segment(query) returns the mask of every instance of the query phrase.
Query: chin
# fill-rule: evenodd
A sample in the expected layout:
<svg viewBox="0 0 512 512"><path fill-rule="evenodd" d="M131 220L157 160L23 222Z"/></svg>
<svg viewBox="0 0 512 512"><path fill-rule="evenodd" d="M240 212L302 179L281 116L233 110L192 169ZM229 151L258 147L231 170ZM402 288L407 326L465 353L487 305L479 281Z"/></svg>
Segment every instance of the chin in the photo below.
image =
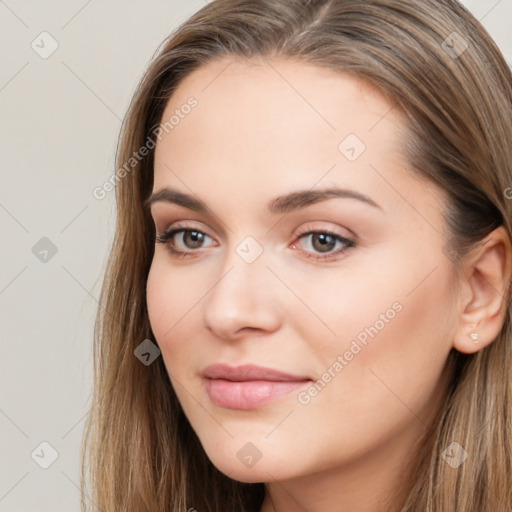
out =
<svg viewBox="0 0 512 512"><path fill-rule="evenodd" d="M212 453L207 454L213 465L221 472L230 478L237 481L245 483L255 483L264 482L275 479L279 480L286 477L283 474L287 468L283 467L283 463L276 460L265 460L264 456L251 465L251 461L244 462L244 452L236 454L233 456L231 452L226 454Z"/></svg>

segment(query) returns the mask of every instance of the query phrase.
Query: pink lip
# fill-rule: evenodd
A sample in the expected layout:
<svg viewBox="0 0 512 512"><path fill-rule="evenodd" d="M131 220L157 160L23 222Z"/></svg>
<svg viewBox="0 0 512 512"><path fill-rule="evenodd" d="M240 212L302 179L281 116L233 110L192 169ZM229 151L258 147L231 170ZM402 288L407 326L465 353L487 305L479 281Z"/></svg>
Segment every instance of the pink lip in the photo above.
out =
<svg viewBox="0 0 512 512"><path fill-rule="evenodd" d="M263 405L300 388L310 383L312 379L307 376L298 376L268 368L251 365L245 365L234 367L224 364L217 364L206 367L201 374L205 380L206 390L211 400L216 404L222 407L234 409L251 409Z"/></svg>

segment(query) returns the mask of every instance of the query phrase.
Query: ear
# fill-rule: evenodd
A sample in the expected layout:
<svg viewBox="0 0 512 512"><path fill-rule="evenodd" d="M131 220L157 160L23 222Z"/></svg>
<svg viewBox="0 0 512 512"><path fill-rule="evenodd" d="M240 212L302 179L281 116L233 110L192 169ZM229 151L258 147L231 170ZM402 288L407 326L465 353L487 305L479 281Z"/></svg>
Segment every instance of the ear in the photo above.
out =
<svg viewBox="0 0 512 512"><path fill-rule="evenodd" d="M463 279L460 285L463 298L460 302L459 321L453 342L453 347L460 352L470 354L478 351L492 343L502 329L506 316L511 305L507 301L507 294L512 280L512 247L510 239L504 227L500 226L483 239L463 264ZM477 343L472 339L471 335L476 332L478 337Z"/></svg>

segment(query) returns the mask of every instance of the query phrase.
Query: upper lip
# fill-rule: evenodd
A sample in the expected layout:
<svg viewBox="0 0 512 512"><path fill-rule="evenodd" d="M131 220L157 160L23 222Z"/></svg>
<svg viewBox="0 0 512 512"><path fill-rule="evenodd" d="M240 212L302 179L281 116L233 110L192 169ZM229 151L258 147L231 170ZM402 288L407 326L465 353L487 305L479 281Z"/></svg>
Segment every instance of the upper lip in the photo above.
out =
<svg viewBox="0 0 512 512"><path fill-rule="evenodd" d="M210 379L221 379L233 381L247 381L256 380L279 381L300 381L311 380L310 376L294 375L270 368L248 364L237 366L231 366L227 364L214 364L205 368L202 372L202 377Z"/></svg>

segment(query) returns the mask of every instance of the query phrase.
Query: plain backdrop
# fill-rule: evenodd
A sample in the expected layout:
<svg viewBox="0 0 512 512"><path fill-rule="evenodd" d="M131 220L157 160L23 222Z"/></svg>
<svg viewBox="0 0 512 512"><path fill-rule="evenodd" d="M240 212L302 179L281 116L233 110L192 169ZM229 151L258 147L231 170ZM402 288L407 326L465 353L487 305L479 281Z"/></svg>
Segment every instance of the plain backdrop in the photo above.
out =
<svg viewBox="0 0 512 512"><path fill-rule="evenodd" d="M0 136L2 183L0 196L1 254L0 289L1 325L0 387L0 512L79 512L79 453L85 418L91 405L93 325L102 278L115 223L114 191L101 200L95 199L92 192L114 172L114 156L121 122L140 77L159 44L177 26L206 3L202 0L4 0L0 0ZM512 63L512 0L468 0L464 2L496 40L508 61Z"/></svg>

